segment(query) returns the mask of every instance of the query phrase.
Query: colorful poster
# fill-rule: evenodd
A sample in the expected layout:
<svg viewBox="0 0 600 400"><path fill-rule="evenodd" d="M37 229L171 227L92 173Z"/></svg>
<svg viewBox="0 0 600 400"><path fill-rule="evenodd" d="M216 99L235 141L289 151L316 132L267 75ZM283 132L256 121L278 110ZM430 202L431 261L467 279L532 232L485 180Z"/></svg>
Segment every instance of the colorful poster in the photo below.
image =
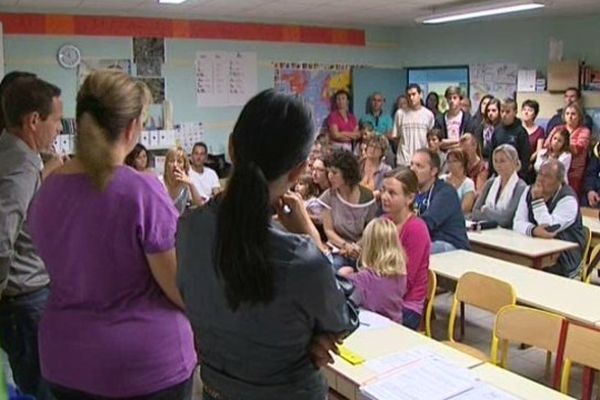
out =
<svg viewBox="0 0 600 400"><path fill-rule="evenodd" d="M351 80L350 67L341 65L325 66L305 63L294 66L287 63L280 63L275 65L275 89L283 93L300 95L312 109L313 119L317 131L324 127L326 118L330 112L332 95L338 90L344 89L351 93Z"/></svg>

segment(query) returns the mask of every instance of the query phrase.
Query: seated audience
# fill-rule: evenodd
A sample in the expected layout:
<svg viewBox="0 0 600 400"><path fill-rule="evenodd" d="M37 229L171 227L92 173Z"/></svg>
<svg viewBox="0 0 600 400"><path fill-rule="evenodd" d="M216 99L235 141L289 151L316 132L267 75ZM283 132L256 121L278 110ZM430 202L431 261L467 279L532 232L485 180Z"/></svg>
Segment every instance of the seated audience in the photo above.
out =
<svg viewBox="0 0 600 400"><path fill-rule="evenodd" d="M492 154L492 139L494 132L501 122L501 117L500 113L501 105L501 100L496 98L490 98L485 107L485 112L483 116L483 122L478 126L472 132L477 139L479 143L482 158L487 161L491 160Z"/></svg>
<svg viewBox="0 0 600 400"><path fill-rule="evenodd" d="M491 143L492 154L495 148L502 144L510 144L517 150L521 164L519 175L522 179L526 180L528 175L530 155L531 151L529 143L529 137L519 118L516 117L517 113L517 104L515 100L509 98L504 100L501 106L501 124L495 130L492 136ZM495 172L492 165L492 176Z"/></svg>
<svg viewBox="0 0 600 400"><path fill-rule="evenodd" d="M465 215L470 213L473 207L475 200L475 188L473 180L466 176L466 172L468 167L468 161L464 153L459 147L455 149L452 149L447 152L447 157L448 173L440 176L440 179L448 183L456 189L460 201L462 210Z"/></svg>
<svg viewBox="0 0 600 400"><path fill-rule="evenodd" d="M582 120L582 124L586 126L590 132L593 130L593 119L589 115L585 113L582 102L581 90L575 87L571 87L566 89L563 96L565 107L567 107L573 104L577 104L582 110L584 116ZM551 118L546 127L546 133L550 133L555 127L563 124L567 121L564 120L564 108L562 108L557 110L556 114Z"/></svg>
<svg viewBox="0 0 600 400"><path fill-rule="evenodd" d="M344 267L339 270L339 274L347 277L354 282L355 288L352 298L358 306L384 316L400 324L403 324L403 298L406 292L406 257L399 240L396 225L391 220L383 218L376 218L367 225L363 233L360 261L361 265L358 272L354 274L354 269L350 267Z"/></svg>
<svg viewBox="0 0 600 400"><path fill-rule="evenodd" d="M484 159L482 157L479 143L475 137L475 136L469 133L465 133L460 140L460 147L466 156L467 162L467 168L466 175L473 180L475 186L476 198L480 195L484 185L489 176L489 163Z"/></svg>
<svg viewBox="0 0 600 400"><path fill-rule="evenodd" d="M441 163L440 172L442 173L447 173L446 158L446 153L441 150L441 144L443 139L440 128L432 128L427 134L427 144L428 149L437 154L440 159L440 165Z"/></svg>
<svg viewBox="0 0 600 400"><path fill-rule="evenodd" d="M344 90L339 90L334 94L333 99L332 110L327 119L328 130L331 144L334 148L340 148L351 151L353 150L353 142L360 138L359 126L356 117L350 111L350 96L348 92Z"/></svg>
<svg viewBox="0 0 600 400"><path fill-rule="evenodd" d="M585 239L581 215L576 195L572 188L565 184L565 172L564 165L557 160L551 159L540 167L535 183L525 190L521 197L513 222L513 229L522 234L530 236L550 239L555 238L576 243L578 247L561 253L556 264L546 269L549 272L571 278L579 277Z"/></svg>
<svg viewBox="0 0 600 400"><path fill-rule="evenodd" d="M165 187L177 210L181 215L188 207L202 205L206 200L199 193L189 175L190 168L189 162L182 147L177 147L169 150L165 157L165 168L163 177Z"/></svg>
<svg viewBox="0 0 600 400"><path fill-rule="evenodd" d="M317 187L319 195L330 187L328 176L327 167L325 164L324 158L318 158L313 161L312 170L311 172L313 181Z"/></svg>
<svg viewBox="0 0 600 400"><path fill-rule="evenodd" d="M460 137L465 133L466 129L470 122L470 115L461 109L461 102L463 98L463 94L461 88L457 86L450 86L445 90L445 95L449 108L444 114L438 116L435 122L435 127L441 129L443 139L441 148L445 150L451 147L458 145Z"/></svg>
<svg viewBox="0 0 600 400"><path fill-rule="evenodd" d="M510 144L505 144L497 147L494 151L492 158L497 175L489 179L484 186L481 194L476 201L470 219L476 221L492 221L505 228L512 228L513 219L522 194L527 186L525 182L519 178L517 173L520 169L520 162L517 151Z"/></svg>
<svg viewBox="0 0 600 400"><path fill-rule="evenodd" d="M332 361L329 352L358 325L356 312L346 298L344 290L336 280L330 261L323 253L324 248L299 196L288 191L304 171L314 133L310 110L299 98L278 93L271 89L260 92L248 102L241 112L229 140L233 170L226 190L213 201L186 214L179 221L177 240L178 282L186 308L200 346L200 371L205 399L253 399L322 400L327 397L328 388L319 368ZM274 209L278 217L278 224L271 223Z"/></svg>
<svg viewBox="0 0 600 400"><path fill-rule="evenodd" d="M550 159L555 159L561 162L564 166L566 171L569 171L571 163L572 157L570 150L570 144L569 132L565 129L560 130L555 129L550 137L547 145L537 152L534 165L534 171L537 173L542 165ZM568 175L564 182L568 184Z"/></svg>
<svg viewBox="0 0 600 400"><path fill-rule="evenodd" d="M566 124L556 126L550 133L549 137L553 137L554 132L567 129L570 139L570 147L572 158L570 167L568 171L568 182L579 198L583 195L583 186L587 162L588 153L591 140L591 132L585 125L584 113L579 104L575 102L565 108L563 118Z"/></svg>
<svg viewBox="0 0 600 400"><path fill-rule="evenodd" d="M360 168L357 160L350 152L343 150L336 150L327 162L329 170L328 176L331 186L318 198L325 208L322 213L323 226L329 243L341 251L334 255L334 266L338 269L343 266L354 266L360 253L359 241L363 231L368 222L376 216L378 206L371 190L360 185Z"/></svg>
<svg viewBox="0 0 600 400"><path fill-rule="evenodd" d="M191 164L189 170L189 176L199 194L203 199L208 200L220 191L221 189L219 178L216 172L212 169L205 165L208 155L208 149L205 143L201 142L198 142L193 145L191 156Z"/></svg>
<svg viewBox="0 0 600 400"><path fill-rule="evenodd" d="M415 173L407 167L400 167L387 173L385 177L381 197L382 208L386 214L396 225L400 241L406 255L407 288L403 300L403 325L414 330L418 330L424 311L424 306L427 295L429 260L431 241L427 225L414 214L414 203L418 190L418 181Z"/></svg>
<svg viewBox="0 0 600 400"><path fill-rule="evenodd" d="M388 148L388 140L383 136L374 136L367 139L366 156L360 163L362 178L360 184L374 192L375 197L378 197L378 195L383 183L384 174L392 169L390 166L384 162L385 155Z"/></svg>
<svg viewBox="0 0 600 400"><path fill-rule="evenodd" d="M139 143L137 143L134 148L127 156L125 159L125 164L133 168L139 172L146 172L153 173L149 166L150 160L149 154L145 146Z"/></svg>
<svg viewBox="0 0 600 400"><path fill-rule="evenodd" d="M144 84L119 71L105 70L92 73L86 78L77 96L76 115L78 130L76 156L47 179L30 209L32 237L50 275L51 285L50 297L38 332L43 377L47 380L56 399L159 398L178 400L189 400L197 360L191 326L183 310L184 305L176 284L175 238L178 214L160 183L148 174L139 174L122 164L139 139L147 110L152 102L150 92Z"/></svg>
<svg viewBox="0 0 600 400"><path fill-rule="evenodd" d="M411 161L411 170L417 175L419 191L415 199L417 213L427 225L432 240L431 253L434 254L459 249L469 250L470 246L467 236L464 215L455 189L451 186L438 178L440 162L436 154L425 148L417 151Z"/></svg>
<svg viewBox="0 0 600 400"><path fill-rule="evenodd" d="M584 185L584 190L585 196L584 201L585 205L597 208L600 204L600 143L597 143L590 153L590 159L586 171L586 175Z"/></svg>

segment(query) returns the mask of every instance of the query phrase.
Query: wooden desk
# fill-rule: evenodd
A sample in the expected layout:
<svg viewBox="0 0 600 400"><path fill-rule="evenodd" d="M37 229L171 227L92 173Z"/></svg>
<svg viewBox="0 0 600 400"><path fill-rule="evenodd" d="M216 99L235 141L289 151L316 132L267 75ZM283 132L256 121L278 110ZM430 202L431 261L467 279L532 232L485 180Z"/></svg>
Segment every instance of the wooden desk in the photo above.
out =
<svg viewBox="0 0 600 400"><path fill-rule="evenodd" d="M556 239L545 239L526 236L514 231L502 228L497 228L476 232L468 232L468 237L473 251L485 255L523 265L539 269L551 266L555 264L557 259L562 251L572 249L577 247L576 243L569 242Z"/></svg>
<svg viewBox="0 0 600 400"><path fill-rule="evenodd" d="M522 399L527 399L536 400L540 399L549 400L557 400L574 399L550 388L504 369L500 368L488 363L484 363L471 369L474 374L483 381L492 385Z"/></svg>
<svg viewBox="0 0 600 400"><path fill-rule="evenodd" d="M391 327L375 330L369 330L361 331L360 329L345 340L344 345L367 360L390 354L408 350L416 347L426 345L432 350L462 367L469 368L483 363L482 361L411 330L394 323ZM328 381L329 387L350 400L360 399L360 386L373 379L378 375L363 365L354 366L339 357L334 356L335 363L324 368L324 374Z"/></svg>
<svg viewBox="0 0 600 400"><path fill-rule="evenodd" d="M593 247L598 244L600 244L600 227L599 210L590 208L581 208L583 224L591 230L592 236L591 246Z"/></svg>
<svg viewBox="0 0 600 400"><path fill-rule="evenodd" d="M557 313L575 321L590 325L600 324L600 287L585 284L578 280L570 279L533 269L525 268L519 265L463 250L449 252L432 255L430 259L430 268L439 275L457 281L465 272L473 271L508 282L515 288L518 302L529 306Z"/></svg>

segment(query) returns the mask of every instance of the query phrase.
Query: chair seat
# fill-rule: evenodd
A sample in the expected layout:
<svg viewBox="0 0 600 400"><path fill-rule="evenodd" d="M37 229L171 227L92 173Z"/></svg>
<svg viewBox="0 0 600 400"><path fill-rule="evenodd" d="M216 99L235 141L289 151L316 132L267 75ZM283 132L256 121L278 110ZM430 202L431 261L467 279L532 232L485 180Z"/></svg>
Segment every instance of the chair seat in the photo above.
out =
<svg viewBox="0 0 600 400"><path fill-rule="evenodd" d="M478 359L482 361L487 362L491 361L489 355L473 347L459 342L443 341L443 343L453 348L469 355Z"/></svg>

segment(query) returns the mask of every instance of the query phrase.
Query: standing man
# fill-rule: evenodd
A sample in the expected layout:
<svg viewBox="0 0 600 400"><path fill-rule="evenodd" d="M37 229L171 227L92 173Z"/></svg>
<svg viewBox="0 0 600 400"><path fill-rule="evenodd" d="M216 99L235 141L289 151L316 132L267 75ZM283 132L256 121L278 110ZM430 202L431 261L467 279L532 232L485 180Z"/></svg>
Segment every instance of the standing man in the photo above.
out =
<svg viewBox="0 0 600 400"><path fill-rule="evenodd" d="M585 113L585 109L583 107L581 96L581 91L577 88L571 87L566 89L564 93L564 103L566 108L573 103L577 103L582 109L584 114L584 125L593 133L593 120L589 115ZM562 118L564 108L562 108L557 110L557 113L551 118L546 127L546 135L549 135L553 128L557 126L565 123Z"/></svg>
<svg viewBox="0 0 600 400"><path fill-rule="evenodd" d="M190 177L199 194L206 200L210 199L215 194L221 190L219 178L214 170L204 165L208 156L208 150L206 144L202 142L198 142L194 144L191 155L191 162Z"/></svg>
<svg viewBox="0 0 600 400"><path fill-rule="evenodd" d="M408 100L408 108L405 110L399 108L395 116L393 127L392 137L398 141L397 156L397 165L409 165L413 154L419 149L427 147L427 133L433 128L435 120L433 113L422 104L422 90L418 84L409 84L406 89L406 96Z"/></svg>
<svg viewBox="0 0 600 400"><path fill-rule="evenodd" d="M576 195L572 188L564 183L566 175L565 167L560 161L551 158L541 166L534 184L527 188L520 199L513 223L513 230L525 235L549 239L555 238L576 243L579 247L561 252L556 264L545 270L549 272L571 278L575 278L579 275L585 241L585 237L580 210Z"/></svg>
<svg viewBox="0 0 600 400"><path fill-rule="evenodd" d="M392 133L393 127L393 122L391 116L384 112L385 98L380 92L374 92L369 98L369 104L367 112L360 120L360 124L370 123L374 130L376 135L380 136L383 135L389 139Z"/></svg>
<svg viewBox="0 0 600 400"><path fill-rule="evenodd" d="M470 122L470 115L466 112L463 111L461 104L463 97L460 87L456 86L451 86L446 89L445 95L449 108L445 113L439 115L435 122L435 127L441 129L443 138L442 143L442 149L445 150L451 147L458 145L460 137L464 134L466 129Z"/></svg>
<svg viewBox="0 0 600 400"><path fill-rule="evenodd" d="M51 147L57 135L62 129L63 104L60 98L61 90L55 86L35 77L24 77L17 79L9 85L2 97L2 107L7 131L0 137L0 231L0 344L8 355L15 382L23 392L43 400L51 398L48 390L42 381L39 362L37 339L38 324L45 307L49 292L49 278L42 261L35 251L28 231L27 212L30 202L41 184L42 162L39 152Z"/></svg>

